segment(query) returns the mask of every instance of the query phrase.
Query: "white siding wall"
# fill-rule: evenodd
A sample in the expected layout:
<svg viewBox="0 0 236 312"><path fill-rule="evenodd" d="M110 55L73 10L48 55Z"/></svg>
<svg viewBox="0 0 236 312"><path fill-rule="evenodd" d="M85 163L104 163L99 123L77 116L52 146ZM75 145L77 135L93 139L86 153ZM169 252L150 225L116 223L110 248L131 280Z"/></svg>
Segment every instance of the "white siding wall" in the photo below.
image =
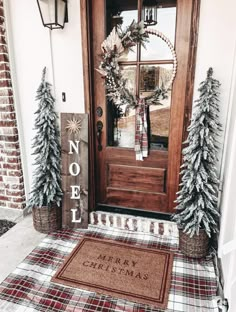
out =
<svg viewBox="0 0 236 312"><path fill-rule="evenodd" d="M223 194L221 205L222 220L221 225L220 246L219 253L222 258L222 263L225 282L225 295L229 301L230 308L230 312L236 311L236 296L235 298L236 285L236 208L234 195L236 187L236 183L235 179L236 175L236 99L236 76L235 53L236 33L232 30L236 29L236 20L234 14L236 7L236 2L233 0L201 0L201 11L197 60L196 68L195 91L195 99L197 96L197 89L200 81L204 79L206 69L210 66L214 68L215 77L221 81L221 119L224 129L221 139L221 144L222 150L220 154L219 168L221 172L221 180L224 180ZM224 255L225 248L222 246L228 242L231 242L230 249L233 245L235 249Z"/></svg>
<svg viewBox="0 0 236 312"><path fill-rule="evenodd" d="M197 58L196 69L194 98L198 98L198 94L197 90L201 81L205 79L207 70L210 66L213 67L215 78L219 80L221 84L221 121L225 128L228 109L231 87L235 47L236 33L232 30L236 28L236 19L233 11L236 10L236 0L201 0L201 8L200 17L199 34ZM221 139L223 150L224 138L224 134L223 132Z"/></svg>
<svg viewBox="0 0 236 312"><path fill-rule="evenodd" d="M236 311L236 300L235 296L236 290L236 212L235 195L236 159L236 83L236 52L235 54L234 72L233 74L232 85L229 109L228 122L226 132L226 147L224 151L224 161L225 165L223 173L223 178L224 182L221 208L222 212L221 227L219 243L219 256L222 260L222 264L224 273L225 287L225 295L228 299L230 304L230 312Z"/></svg>
<svg viewBox="0 0 236 312"><path fill-rule="evenodd" d="M5 0L4 2L7 13L7 25L9 30L12 66L14 71L15 84L15 88L17 99L17 113L20 129L21 144L23 151L24 172L26 187L26 194L30 189L30 184L32 180L32 166L33 158L31 155L31 145L33 134L34 113L37 107L35 100L36 91L40 82L42 69L46 66L48 70L48 79L53 85L55 89L56 105L57 112L84 112L83 85L82 59L81 38L80 11L80 0L73 0L69 1L69 23L65 26L64 30L55 30L51 32L51 40L50 37L50 30L43 27L36 0ZM66 103L62 102L61 92L66 92Z"/></svg>

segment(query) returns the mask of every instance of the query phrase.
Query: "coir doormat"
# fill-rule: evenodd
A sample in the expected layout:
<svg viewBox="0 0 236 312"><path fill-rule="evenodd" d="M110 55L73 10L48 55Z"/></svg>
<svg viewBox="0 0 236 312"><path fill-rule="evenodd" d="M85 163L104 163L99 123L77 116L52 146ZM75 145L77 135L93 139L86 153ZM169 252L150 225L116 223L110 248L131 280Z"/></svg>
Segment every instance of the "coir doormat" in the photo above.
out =
<svg viewBox="0 0 236 312"><path fill-rule="evenodd" d="M156 307L164 309L167 307L168 297L173 261L173 253L166 251L140 247L117 242L116 241L84 237L81 241L75 248L52 279L52 281L58 283L116 297L130 300L135 302L154 305Z"/></svg>

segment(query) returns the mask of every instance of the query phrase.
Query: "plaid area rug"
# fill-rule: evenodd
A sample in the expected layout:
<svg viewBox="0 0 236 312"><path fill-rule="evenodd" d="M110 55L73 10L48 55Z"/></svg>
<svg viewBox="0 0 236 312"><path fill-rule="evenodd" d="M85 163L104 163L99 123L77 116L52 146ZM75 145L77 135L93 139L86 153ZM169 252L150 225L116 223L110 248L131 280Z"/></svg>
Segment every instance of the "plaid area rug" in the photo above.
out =
<svg viewBox="0 0 236 312"><path fill-rule="evenodd" d="M12 274L10 274L0 286L0 312L31 312L35 311L50 312L58 312L62 311L75 312L88 312L92 311L113 312L119 312L123 311L132 312L159 312L163 311L147 305L143 305L109 296L101 295L91 292L51 283L50 281L52 277L65 258L73 249L81 238L83 236L93 237L103 239L110 239L132 245L142 246L148 248L155 248L174 251L175 253L169 298L168 303L168 308L164 311L174 312L188 311L199 312L214 312L218 311L216 299L217 281L212 260L211 258L202 260L194 260L188 259L178 251L178 237L162 232L163 234L148 233L125 230L120 228L110 227L103 225L90 225L88 230L64 230L48 235L26 258L16 269Z"/></svg>

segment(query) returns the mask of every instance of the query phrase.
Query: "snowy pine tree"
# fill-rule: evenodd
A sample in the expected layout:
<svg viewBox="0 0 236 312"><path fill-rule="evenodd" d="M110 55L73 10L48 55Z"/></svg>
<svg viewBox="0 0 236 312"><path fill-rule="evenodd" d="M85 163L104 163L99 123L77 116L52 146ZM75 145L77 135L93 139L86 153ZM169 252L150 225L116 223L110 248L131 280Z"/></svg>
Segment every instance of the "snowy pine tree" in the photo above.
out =
<svg viewBox="0 0 236 312"><path fill-rule="evenodd" d="M36 134L33 140L32 148L35 150L31 155L36 155L34 165L36 166L33 177L33 183L28 206L30 209L34 206L39 207L46 206L50 207L51 205L56 203L59 207L62 198L61 181L61 172L60 165L61 167L60 141L59 143L60 135L57 120L58 116L54 110L54 103L55 101L51 93L51 85L45 80L46 68L44 68L41 83L38 89L36 98L39 102L37 111L34 113L36 114L35 125Z"/></svg>
<svg viewBox="0 0 236 312"><path fill-rule="evenodd" d="M219 214L217 206L218 187L219 183L216 165L217 163L217 149L218 151L217 138L221 129L221 125L219 121L219 89L220 83L213 78L213 69L209 67L206 80L201 83L199 88L200 96L196 103L190 125L188 129L187 147L183 148L183 162L181 174L182 178L180 185L180 190L177 194L177 211L173 218L183 231L191 237L195 234L198 234L200 229L204 229L209 237L214 233L218 232L218 228Z"/></svg>

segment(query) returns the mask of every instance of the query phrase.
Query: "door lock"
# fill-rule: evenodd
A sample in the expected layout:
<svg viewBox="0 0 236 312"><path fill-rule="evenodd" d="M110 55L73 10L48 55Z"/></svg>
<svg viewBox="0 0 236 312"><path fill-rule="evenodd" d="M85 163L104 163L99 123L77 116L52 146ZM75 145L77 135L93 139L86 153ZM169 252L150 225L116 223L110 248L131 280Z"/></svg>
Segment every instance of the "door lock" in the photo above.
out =
<svg viewBox="0 0 236 312"><path fill-rule="evenodd" d="M102 135L103 124L102 121L97 121L96 127L97 125L97 135L98 147L98 151L102 151L101 139Z"/></svg>
<svg viewBox="0 0 236 312"><path fill-rule="evenodd" d="M98 117L102 117L103 113L103 110L101 106L98 106L96 110L96 113Z"/></svg>

